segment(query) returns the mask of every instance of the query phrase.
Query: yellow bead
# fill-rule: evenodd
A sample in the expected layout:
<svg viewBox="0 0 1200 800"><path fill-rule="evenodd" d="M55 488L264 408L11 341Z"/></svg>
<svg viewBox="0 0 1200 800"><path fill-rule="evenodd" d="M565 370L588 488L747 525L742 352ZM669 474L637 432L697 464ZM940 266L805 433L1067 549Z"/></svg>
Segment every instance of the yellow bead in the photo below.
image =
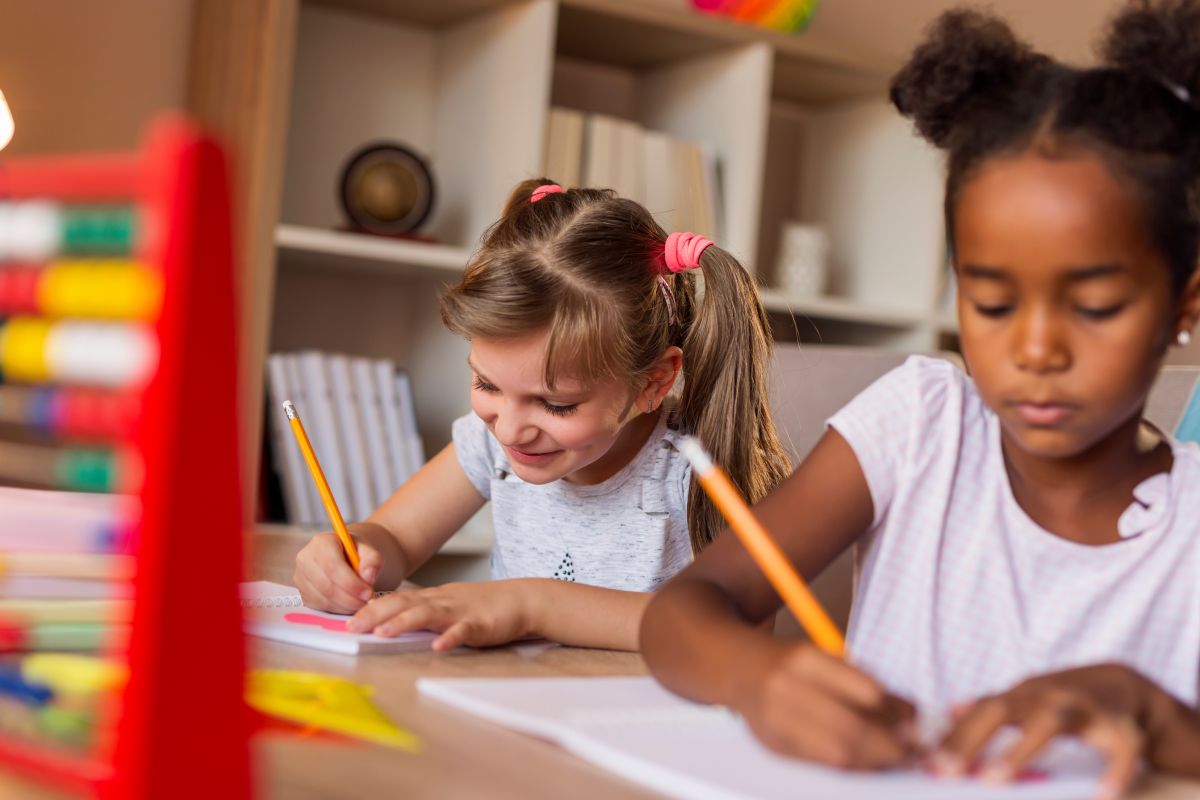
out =
<svg viewBox="0 0 1200 800"><path fill-rule="evenodd" d="M28 382L39 382L47 380L50 376L46 354L46 341L52 326L48 320L35 317L16 317L9 320L0 331L0 368L7 379Z"/></svg>
<svg viewBox="0 0 1200 800"><path fill-rule="evenodd" d="M49 315L60 317L83 317L88 318L149 320L156 315L161 304L162 288L161 277L157 272L135 262L122 260L66 260L52 263L41 277L37 292L39 310Z"/></svg>

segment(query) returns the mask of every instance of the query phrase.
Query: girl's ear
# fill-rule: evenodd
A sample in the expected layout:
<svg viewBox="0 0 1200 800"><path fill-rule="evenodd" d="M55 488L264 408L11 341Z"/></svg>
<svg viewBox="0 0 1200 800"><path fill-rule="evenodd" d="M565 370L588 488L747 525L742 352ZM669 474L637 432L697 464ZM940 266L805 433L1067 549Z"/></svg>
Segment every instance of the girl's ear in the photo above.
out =
<svg viewBox="0 0 1200 800"><path fill-rule="evenodd" d="M637 397L637 408L648 413L658 408L673 387L682 368L682 350L676 346L667 347L647 373L644 385Z"/></svg>
<svg viewBox="0 0 1200 800"><path fill-rule="evenodd" d="M1191 276L1183 291L1178 317L1175 321L1174 331L1177 336L1183 332L1187 332L1190 338L1200 319L1200 265L1198 265Z"/></svg>

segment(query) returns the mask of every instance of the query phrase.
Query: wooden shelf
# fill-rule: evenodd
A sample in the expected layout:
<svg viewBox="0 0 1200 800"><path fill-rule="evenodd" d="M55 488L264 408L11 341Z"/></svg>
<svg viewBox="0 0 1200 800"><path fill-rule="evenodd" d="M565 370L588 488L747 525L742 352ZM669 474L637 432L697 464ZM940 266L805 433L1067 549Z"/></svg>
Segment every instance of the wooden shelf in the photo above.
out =
<svg viewBox="0 0 1200 800"><path fill-rule="evenodd" d="M848 52L844 47L827 44L810 36L787 34L688 10L682 3L656 2L631 2L627 0L561 0L556 50L570 57L627 68L645 69L757 42L768 44L774 54L773 95L783 99L819 105L882 94L895 65L868 54Z"/></svg>
<svg viewBox="0 0 1200 800"><path fill-rule="evenodd" d="M842 45L813 38L810 34L788 34L693 11L678 0L560 0L557 51L572 57L633 69L644 69L754 42L766 42L775 54L773 96L818 105L874 95L882 96L888 76L897 65L874 54L849 51ZM506 0L309 0L319 6L370 14L398 22L438 28L452 25L503 6Z"/></svg>
<svg viewBox="0 0 1200 800"><path fill-rule="evenodd" d="M286 268L295 266L328 270L352 269L401 275L425 272L450 278L461 274L470 256L470 251L464 248L328 230L305 226L283 224L276 227L275 241L279 251L281 266Z"/></svg>
<svg viewBox="0 0 1200 800"><path fill-rule="evenodd" d="M444 27L470 18L475 15L499 8L510 0L454 0L450 2L443 0L308 0L315 4L333 8L370 14L389 19L433 27Z"/></svg>
<svg viewBox="0 0 1200 800"><path fill-rule="evenodd" d="M821 319L846 321L873 326L891 328L914 328L927 325L930 316L906 310L864 304L848 299L828 296L820 297L806 297L794 296L780 290L760 288L760 293L765 308L769 311L808 316Z"/></svg>

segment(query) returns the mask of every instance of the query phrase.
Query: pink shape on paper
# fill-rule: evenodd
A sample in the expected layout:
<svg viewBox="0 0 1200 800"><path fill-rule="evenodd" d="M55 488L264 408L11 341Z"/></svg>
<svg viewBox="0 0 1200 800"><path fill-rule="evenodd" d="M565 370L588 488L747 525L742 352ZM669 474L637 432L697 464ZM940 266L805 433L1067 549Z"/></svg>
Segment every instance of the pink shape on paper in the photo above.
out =
<svg viewBox="0 0 1200 800"><path fill-rule="evenodd" d="M344 633L349 632L347 629L347 620L343 619L332 619L314 614L306 613L289 613L284 616L284 620L291 623L303 625L312 625L325 629Z"/></svg>

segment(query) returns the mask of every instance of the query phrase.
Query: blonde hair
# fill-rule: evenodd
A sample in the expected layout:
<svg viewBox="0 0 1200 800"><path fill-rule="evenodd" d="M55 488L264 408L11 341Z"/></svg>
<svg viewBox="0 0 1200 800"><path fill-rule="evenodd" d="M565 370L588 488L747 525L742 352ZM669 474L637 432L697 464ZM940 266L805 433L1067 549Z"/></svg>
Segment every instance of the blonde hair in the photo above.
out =
<svg viewBox="0 0 1200 800"><path fill-rule="evenodd" d="M549 331L545 384L552 389L561 374L589 382L618 378L637 386L670 345L683 349L683 389L671 425L698 437L751 503L761 499L788 474L791 466L781 445L767 403L767 371L772 350L768 322L753 279L734 258L714 244L700 258L704 282L702 297L697 291L695 272L667 273L663 258L666 234L645 208L608 190L575 188L530 202L533 191L551 180L527 180L516 187L500 220L489 229L461 279L447 290L441 301L441 316L448 329L467 338L511 338L544 329ZM688 524L694 553L709 543L723 526L722 516L695 484L688 495ZM662 275L673 298L674 320L658 278Z"/></svg>

